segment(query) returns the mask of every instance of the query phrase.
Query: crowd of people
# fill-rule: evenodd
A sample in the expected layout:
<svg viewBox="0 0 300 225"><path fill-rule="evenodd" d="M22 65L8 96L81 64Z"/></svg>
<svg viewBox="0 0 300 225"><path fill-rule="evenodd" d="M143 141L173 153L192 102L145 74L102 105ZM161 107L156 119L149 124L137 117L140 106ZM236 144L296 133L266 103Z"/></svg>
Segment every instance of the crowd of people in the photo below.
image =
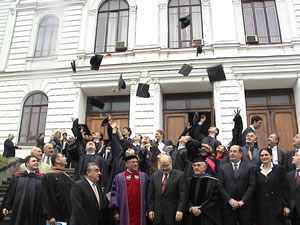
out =
<svg viewBox="0 0 300 225"><path fill-rule="evenodd" d="M251 117L251 125L243 131L242 120L237 110L234 119L233 137L231 143L225 146L217 138L219 131L216 126L204 131L206 116L195 113L192 125L188 124L178 139L178 144L165 139L163 130L155 131L155 141L148 137L137 134L132 138L131 129L127 127L120 129L118 124L109 115L101 124L107 128L108 139L103 141L103 135L98 132L91 133L85 125L78 124L78 119L73 120L72 130L74 137L69 140L66 133L60 138L61 132L55 133L49 143L44 144L44 134L40 135L36 146L26 158L19 171L15 173L2 205L2 213L6 216L11 209L11 225L36 225L48 223L53 225L57 222L74 225L96 225L109 224L132 225L167 225L180 224L203 225L300 225L300 134L294 135L293 142L294 150L288 152L279 148L280 137L276 134L270 134L265 147L259 150L257 146L257 131L262 125L262 118L258 116ZM65 167L74 167L76 171L72 180L65 171Z"/></svg>

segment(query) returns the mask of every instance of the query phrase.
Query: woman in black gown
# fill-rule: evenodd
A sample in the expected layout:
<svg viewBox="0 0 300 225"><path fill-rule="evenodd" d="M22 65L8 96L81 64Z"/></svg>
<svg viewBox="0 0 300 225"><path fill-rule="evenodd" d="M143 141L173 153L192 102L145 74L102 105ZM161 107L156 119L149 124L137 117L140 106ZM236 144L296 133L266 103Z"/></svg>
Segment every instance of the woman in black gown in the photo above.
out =
<svg viewBox="0 0 300 225"><path fill-rule="evenodd" d="M289 208L289 196L287 182L287 178L284 169L280 166L272 164L272 150L267 148L260 149L260 159L262 163L260 167L256 170L256 205L257 225L284 225L284 217L288 215L290 211Z"/></svg>

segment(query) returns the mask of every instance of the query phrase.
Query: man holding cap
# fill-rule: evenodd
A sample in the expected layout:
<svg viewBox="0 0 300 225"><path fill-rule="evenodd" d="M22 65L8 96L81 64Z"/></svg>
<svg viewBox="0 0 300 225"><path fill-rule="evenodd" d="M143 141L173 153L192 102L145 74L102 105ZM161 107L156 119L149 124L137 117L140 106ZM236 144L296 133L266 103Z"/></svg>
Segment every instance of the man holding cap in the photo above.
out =
<svg viewBox="0 0 300 225"><path fill-rule="evenodd" d="M136 155L129 155L124 158L127 169L123 172L116 175L113 181L110 201L109 208L113 208L114 218L120 225L146 225L146 194L149 178L147 174L138 171L138 159Z"/></svg>

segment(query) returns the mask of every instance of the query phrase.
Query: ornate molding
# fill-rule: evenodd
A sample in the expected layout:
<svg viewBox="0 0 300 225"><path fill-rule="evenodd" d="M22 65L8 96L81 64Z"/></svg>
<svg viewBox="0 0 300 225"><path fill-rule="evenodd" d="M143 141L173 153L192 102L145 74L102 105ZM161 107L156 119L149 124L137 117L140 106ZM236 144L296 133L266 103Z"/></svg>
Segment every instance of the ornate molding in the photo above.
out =
<svg viewBox="0 0 300 225"><path fill-rule="evenodd" d="M132 13L136 13L137 11L137 6L130 6L129 12L130 11Z"/></svg>
<svg viewBox="0 0 300 225"><path fill-rule="evenodd" d="M210 0L201 0L201 4L204 6L209 6L210 4Z"/></svg>
<svg viewBox="0 0 300 225"><path fill-rule="evenodd" d="M240 5L241 4L241 0L232 0L233 4L236 5Z"/></svg>
<svg viewBox="0 0 300 225"><path fill-rule="evenodd" d="M159 10L163 10L167 8L167 4L165 3L160 3L159 6Z"/></svg>
<svg viewBox="0 0 300 225"><path fill-rule="evenodd" d="M91 16L95 16L96 14L96 9L92 9L94 10L88 10L88 15Z"/></svg>

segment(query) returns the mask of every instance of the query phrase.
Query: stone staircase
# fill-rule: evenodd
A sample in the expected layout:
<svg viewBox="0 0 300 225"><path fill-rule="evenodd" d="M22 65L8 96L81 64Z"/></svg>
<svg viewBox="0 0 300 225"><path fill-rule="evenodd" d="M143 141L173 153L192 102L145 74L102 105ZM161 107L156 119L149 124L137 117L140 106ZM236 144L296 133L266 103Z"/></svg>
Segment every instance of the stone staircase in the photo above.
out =
<svg viewBox="0 0 300 225"><path fill-rule="evenodd" d="M5 181L2 181L2 184L0 186L0 206L2 206L2 203L5 195L11 182L11 178L9 178ZM0 222L0 225L9 225L10 217L10 212L8 215L4 217L3 221ZM72 179L74 175L74 168L66 168L65 171ZM1 213L2 215L2 212Z"/></svg>

